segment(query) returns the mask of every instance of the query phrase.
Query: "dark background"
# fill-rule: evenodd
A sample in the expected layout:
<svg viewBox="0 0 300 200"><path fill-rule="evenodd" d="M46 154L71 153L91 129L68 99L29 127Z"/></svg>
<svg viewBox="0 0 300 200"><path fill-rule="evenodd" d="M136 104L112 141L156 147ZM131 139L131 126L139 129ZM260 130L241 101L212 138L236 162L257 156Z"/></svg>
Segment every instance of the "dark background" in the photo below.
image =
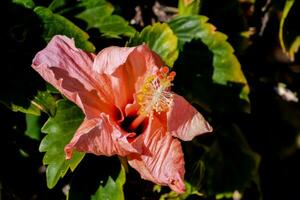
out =
<svg viewBox="0 0 300 200"><path fill-rule="evenodd" d="M270 4L266 12L260 11L267 1L258 1L253 5L249 3L243 3L233 0L203 0L200 13L209 17L211 23L215 25L220 31L228 35L228 40L234 47L250 87L251 112L247 113L228 109L219 109L212 106L209 115L215 124L232 127L232 123L237 125L249 144L250 148L261 156L259 170L260 186L263 198L267 200L279 199L300 200L300 138L300 107L299 103L288 102L281 98L274 89L278 82L284 82L291 90L300 94L300 76L299 53L294 62L288 61L281 51L278 39L279 17L285 1L275 1ZM79 180L77 185L73 185L74 190L80 188L93 194L96 189L97 178L106 174L110 166L114 166L118 158L98 158L89 154L80 165L74 174L69 174L52 190L47 189L45 177L45 170L42 164L43 154L38 151L39 142L31 139L23 134L26 127L24 114L13 112L4 105L0 103L0 156L1 160L0 181L0 196L4 200L17 199L65 199L61 188L71 180ZM0 42L2 51L1 55L0 96L2 102L12 102L23 105L35 95L37 90L45 87L44 81L30 67L33 56L47 44L41 36L42 30L39 20L32 11L7 1L1 1L1 32ZM129 199L159 199L157 195L151 192L153 184L139 179L139 175L131 170L125 185L125 196ZM155 1L121 1L113 0L112 3L120 15L129 20L135 15L134 8L139 5L142 9L145 24L151 24L151 18L155 18L151 8ZM200 43L185 44L185 53L180 56L175 66L178 76L177 84L186 84L185 69L178 67L182 62L192 66L195 62L190 56L199 49L206 50ZM291 41L292 35L299 32L299 0L291 11L285 27L288 31L287 42ZM91 41L96 45L97 51L112 44L123 46L127 40L105 40L98 37L96 30L90 30ZM259 199L259 190L250 184L245 191L244 199ZM250 27L255 27L257 32L247 40L240 37L239 33ZM262 35L257 34L262 26L262 18L268 12L269 19ZM176 7L177 1L161 1L161 4ZM211 55L206 52L206 61L201 62L211 62ZM38 1L39 5L48 5L51 1ZM205 140L209 144L214 139L209 136ZM182 92L182 88L174 86L176 91ZM25 151L28 156L23 156L21 151ZM135 26L139 31L143 27ZM254 13L249 9L254 6ZM216 104L223 103L218 99ZM83 22L78 24L84 26Z"/></svg>

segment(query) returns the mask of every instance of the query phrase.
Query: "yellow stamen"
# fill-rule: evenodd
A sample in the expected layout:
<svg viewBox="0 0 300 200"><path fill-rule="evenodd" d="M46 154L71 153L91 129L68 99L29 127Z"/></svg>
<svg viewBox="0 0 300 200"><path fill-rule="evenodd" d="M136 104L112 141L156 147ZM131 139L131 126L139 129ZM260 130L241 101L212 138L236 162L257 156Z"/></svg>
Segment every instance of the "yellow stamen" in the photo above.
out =
<svg viewBox="0 0 300 200"><path fill-rule="evenodd" d="M145 80L140 90L137 94L137 101L140 106L139 114L135 120L130 124L129 129L133 131L139 126L146 117L149 117L150 121L153 117L153 113L155 112L159 114L163 112L167 112L173 103L173 95L170 91L170 87L172 86L172 82L176 74L175 72L169 72L169 67L163 67L154 74L149 75Z"/></svg>
<svg viewBox="0 0 300 200"><path fill-rule="evenodd" d="M166 67L162 67L156 74L152 75L151 75L147 78L146 79L140 91L137 95L137 100L139 104L141 107L139 112L143 115L150 117L153 115L153 112L157 112L159 114L162 112L167 112L172 104L173 102L173 95L170 91L170 87L172 86L172 82L174 78L175 74L175 72L173 72L169 73L169 69Z"/></svg>

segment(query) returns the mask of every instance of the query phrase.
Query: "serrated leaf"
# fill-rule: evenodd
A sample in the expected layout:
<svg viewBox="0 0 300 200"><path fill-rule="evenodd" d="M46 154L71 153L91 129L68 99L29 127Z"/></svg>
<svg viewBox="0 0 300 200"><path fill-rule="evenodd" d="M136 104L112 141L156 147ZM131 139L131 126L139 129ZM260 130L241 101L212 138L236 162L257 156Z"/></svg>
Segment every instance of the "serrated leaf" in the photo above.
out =
<svg viewBox="0 0 300 200"><path fill-rule="evenodd" d="M234 50L231 45L226 41L228 37L224 34L215 30L216 29L211 23L207 23L208 19L207 17L198 15L193 15L189 16L180 16L175 18L168 23L172 29L177 36L179 41L179 47L182 48L184 43L192 41L194 39L200 39L208 48L213 54L213 65L214 69L212 78L214 82L219 84L226 85L230 84L231 82L241 84L243 85L243 89L240 93L240 98L249 101L248 95L249 93L249 87L238 60L234 54Z"/></svg>
<svg viewBox="0 0 300 200"><path fill-rule="evenodd" d="M115 181L110 175L107 181L104 186L101 182L98 189L95 194L91 198L91 200L116 200L114 199L120 200L124 200L123 185L125 184L126 178L125 169L122 164L121 167L121 168L118 176Z"/></svg>
<svg viewBox="0 0 300 200"><path fill-rule="evenodd" d="M13 0L13 3L15 3L19 5L26 7L24 8L33 9L35 7L35 3L31 0Z"/></svg>
<svg viewBox="0 0 300 200"><path fill-rule="evenodd" d="M84 157L84 153L75 152L71 160L66 160L64 150L65 145L69 143L75 132L81 123L83 119L83 115L81 111L77 106L70 102L66 100L58 100L57 103L57 107L56 112L54 117L50 117L44 125L42 129L42 132L47 134L42 141L39 148L40 152L46 152L43 159L43 164L48 165L46 173L47 180L47 184L48 188L53 188L56 184L60 178L61 178L65 175L69 168L73 171L83 158Z"/></svg>
<svg viewBox="0 0 300 200"><path fill-rule="evenodd" d="M176 36L173 32L171 28L165 23L155 23L155 24L145 27L141 32L136 34L133 38L131 38L128 44L130 46L134 46L139 45L145 43L163 59L168 66L173 67L174 63L178 57L179 52L177 46L178 40Z"/></svg>
<svg viewBox="0 0 300 200"><path fill-rule="evenodd" d="M64 17L58 14L54 14L49 8L41 7L37 7L33 10L39 17L42 20L44 29L43 36L46 42L50 41L54 35L65 35L71 38L74 38L77 47L89 52L93 52L95 51L95 47L92 43L88 41L89 37L89 35L73 23Z"/></svg>
<svg viewBox="0 0 300 200"><path fill-rule="evenodd" d="M179 16L180 15L195 15L199 14L200 6L200 0L179 0L178 3Z"/></svg>
<svg viewBox="0 0 300 200"><path fill-rule="evenodd" d="M29 114L26 114L26 126L25 135L31 138L32 139L36 140L40 140L41 135L41 131L40 116L33 115Z"/></svg>
<svg viewBox="0 0 300 200"><path fill-rule="evenodd" d="M103 35L104 36L110 38L120 38L119 36L121 35L131 37L135 34L136 30L131 26L129 24L125 19L120 16L116 15L112 15L114 8L111 4L104 1L89 0L87 1L83 1L80 5L80 7L84 7L86 9L85 10L76 16L76 17L85 21L88 25L87 29L93 28L97 28Z"/></svg>

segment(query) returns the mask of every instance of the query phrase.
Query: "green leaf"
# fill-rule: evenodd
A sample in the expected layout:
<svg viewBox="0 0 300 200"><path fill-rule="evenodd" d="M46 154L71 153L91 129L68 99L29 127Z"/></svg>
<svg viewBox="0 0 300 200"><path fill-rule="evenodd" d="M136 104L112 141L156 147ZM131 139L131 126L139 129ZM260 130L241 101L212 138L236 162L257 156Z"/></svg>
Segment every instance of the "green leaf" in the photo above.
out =
<svg viewBox="0 0 300 200"><path fill-rule="evenodd" d="M106 4L92 8L87 9L76 16L78 18L83 20L87 22L88 26L87 28L89 29L95 27L99 28L98 24L102 21L104 17L109 16L111 15L114 9L111 5L112 4Z"/></svg>
<svg viewBox="0 0 300 200"><path fill-rule="evenodd" d="M24 8L33 9L35 6L35 2L34 4L33 0L13 0L13 3L15 3L19 5L26 7Z"/></svg>
<svg viewBox="0 0 300 200"><path fill-rule="evenodd" d="M93 52L95 51L95 47L92 43L88 41L89 35L78 27L73 23L64 17L58 14L54 14L50 9L43 7L37 7L33 10L39 17L42 20L44 29L43 36L43 37L46 41L47 42L51 40L54 35L59 35L57 34L65 35L71 38L74 38L77 47L89 52Z"/></svg>
<svg viewBox="0 0 300 200"><path fill-rule="evenodd" d="M191 185L190 183L186 182L185 183L185 189L186 189L184 193L180 194L177 193L173 191L170 192L162 195L161 196L159 200L171 200L169 199L176 200L184 200L191 196L191 195L198 196L202 196L202 194L198 192L196 188Z"/></svg>
<svg viewBox="0 0 300 200"><path fill-rule="evenodd" d="M176 36L173 32L171 28L165 23L155 23L155 24L147 26L141 32L136 34L133 38L131 38L128 44L130 46L134 46L139 45L145 43L163 59L168 66L173 67L174 63L178 57L179 52L177 46L178 40Z"/></svg>
<svg viewBox="0 0 300 200"><path fill-rule="evenodd" d="M40 116L41 112L39 111L42 111L48 114L49 115L53 116L55 112L56 106L55 100L53 96L47 91L38 91L38 93L34 98L33 100L29 101L28 102L29 106L23 106L12 103L10 105L4 101L1 101L1 102L14 112L21 112L27 114L38 116Z"/></svg>
<svg viewBox="0 0 300 200"><path fill-rule="evenodd" d="M286 0L282 15L280 22L279 33L279 39L281 47L284 53L286 53L289 57L291 61L294 61L295 55L295 54L298 50L300 45L300 37L299 35L294 37L290 46L288 48L288 46L284 40L284 25L287 17L289 13L295 2L295 0Z"/></svg>
<svg viewBox="0 0 300 200"><path fill-rule="evenodd" d="M51 116L53 116L55 115L56 105L55 98L51 95L49 91L48 90L46 91L38 91L38 93L35 97L33 101L32 99L32 104L37 107L44 112Z"/></svg>
<svg viewBox="0 0 300 200"><path fill-rule="evenodd" d="M33 100L30 101L28 100L25 102L29 105L18 105L14 103L8 103L4 101L0 101L2 103L14 112L21 112L25 114L35 115L36 116L40 116L41 112L40 113L41 110L49 114L50 115L54 113L55 111L55 101L51 94L47 91L38 91L37 97L36 95Z"/></svg>
<svg viewBox="0 0 300 200"><path fill-rule="evenodd" d="M94 8L96 7L105 5L110 4L105 1L107 0L83 0L85 1L81 1L79 5L79 7L83 7L87 9Z"/></svg>
<svg viewBox="0 0 300 200"><path fill-rule="evenodd" d="M295 1L296 0L286 0L283 12L281 17L279 31L279 38L280 44L284 52L288 52L287 51L284 41L283 36L283 31L285 20L287 17L289 13L289 12L293 5Z"/></svg>
<svg viewBox="0 0 300 200"><path fill-rule="evenodd" d="M31 138L32 139L36 140L40 140L41 134L40 116L33 115L29 114L26 114L26 126L25 135Z"/></svg>
<svg viewBox="0 0 300 200"><path fill-rule="evenodd" d="M179 16L180 15L195 15L199 14L200 6L200 0L188 0L190 1L183 0L179 0L178 3Z"/></svg>
<svg viewBox="0 0 300 200"><path fill-rule="evenodd" d="M289 55L291 60L294 61L295 53L297 53L298 50L300 46L300 36L297 36L291 45L289 51Z"/></svg>
<svg viewBox="0 0 300 200"><path fill-rule="evenodd" d="M40 109L38 107L31 103L29 107L28 108L18 105L11 103L10 107L9 105L8 107L14 112L21 112L27 114L36 115L34 116L39 116L40 114ZM6 106L7 104L3 102Z"/></svg>
<svg viewBox="0 0 300 200"><path fill-rule="evenodd" d="M96 192L91 198L91 200L116 200L114 199L120 200L124 200L123 185L125 184L126 178L125 169L122 164L121 167L121 168L118 176L115 181L110 175L107 181L104 186L100 181L100 186Z"/></svg>
<svg viewBox="0 0 300 200"><path fill-rule="evenodd" d="M46 87L47 92L51 93L52 94L60 94L60 93L55 87L48 83L47 82Z"/></svg>
<svg viewBox="0 0 300 200"><path fill-rule="evenodd" d="M189 42L194 39L200 39L208 48L213 54L213 65L214 69L212 78L214 82L223 85L227 85L233 83L237 83L244 85L240 93L240 98L249 101L248 95L250 91L249 92L249 87L238 60L234 54L234 50L231 45L226 41L228 37L224 34L215 30L216 29L211 23L207 23L208 19L207 17L198 15L192 15L190 16L180 16L175 18L168 23L172 29L177 36L179 41L179 46L182 50L184 43Z"/></svg>
<svg viewBox="0 0 300 200"><path fill-rule="evenodd" d="M73 171L83 158L84 154L83 153L75 152L71 160L66 160L64 150L65 145L69 143L75 132L81 123L83 119L83 115L81 111L77 106L70 102L66 100L58 100L57 103L57 107L55 116L49 118L42 128L42 132L47 134L42 141L39 148L40 152L46 152L44 156L43 161L44 165L48 165L46 173L47 180L47 184L48 188L53 188L61 177L65 175L69 168Z"/></svg>
<svg viewBox="0 0 300 200"><path fill-rule="evenodd" d="M125 19L120 16L116 15L112 15L114 8L111 4L106 2L107 1L101 1L89 0L81 3L80 6L85 8L85 10L76 16L76 17L85 21L88 25L87 29L93 28L97 28L103 35L104 36L110 38L120 38L119 36L121 35L131 37L135 34L136 30L131 26L129 24Z"/></svg>

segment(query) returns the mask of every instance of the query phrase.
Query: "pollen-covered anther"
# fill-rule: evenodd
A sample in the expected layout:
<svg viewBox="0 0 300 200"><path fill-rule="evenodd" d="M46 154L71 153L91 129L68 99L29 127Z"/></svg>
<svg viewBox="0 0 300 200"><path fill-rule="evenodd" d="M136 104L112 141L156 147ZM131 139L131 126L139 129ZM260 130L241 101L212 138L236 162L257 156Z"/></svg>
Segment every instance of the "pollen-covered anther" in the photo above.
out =
<svg viewBox="0 0 300 200"><path fill-rule="evenodd" d="M154 112L160 114L169 110L173 103L173 95L170 91L170 87L172 86L172 82L176 74L175 72L169 72L169 67L163 67L154 74L148 76L145 80L143 85L137 95L137 99L140 106L141 106L139 112L141 114L152 118Z"/></svg>

